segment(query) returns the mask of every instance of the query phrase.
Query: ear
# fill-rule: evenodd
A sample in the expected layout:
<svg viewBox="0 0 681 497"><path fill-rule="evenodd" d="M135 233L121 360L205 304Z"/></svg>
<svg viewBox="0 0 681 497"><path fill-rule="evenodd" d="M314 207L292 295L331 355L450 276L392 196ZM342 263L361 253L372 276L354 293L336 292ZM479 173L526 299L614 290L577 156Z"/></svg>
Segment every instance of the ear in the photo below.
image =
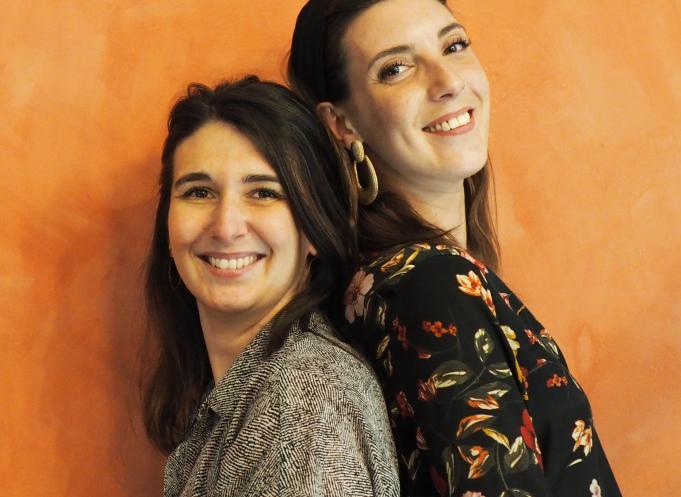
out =
<svg viewBox="0 0 681 497"><path fill-rule="evenodd" d="M304 258L311 257L317 257L317 250L315 246L310 242L305 234L301 232L301 245L302 243L301 249L304 254Z"/></svg>
<svg viewBox="0 0 681 497"><path fill-rule="evenodd" d="M340 106L327 102L322 102L317 105L316 110L319 117L326 127L331 133L346 149L350 149L351 143L355 140L361 140L361 136L356 131L345 111Z"/></svg>

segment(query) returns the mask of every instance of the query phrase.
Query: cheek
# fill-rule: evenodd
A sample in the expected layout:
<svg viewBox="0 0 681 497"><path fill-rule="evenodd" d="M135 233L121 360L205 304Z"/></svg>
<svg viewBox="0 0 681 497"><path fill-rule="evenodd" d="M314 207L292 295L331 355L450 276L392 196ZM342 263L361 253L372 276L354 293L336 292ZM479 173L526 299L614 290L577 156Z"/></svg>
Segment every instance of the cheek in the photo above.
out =
<svg viewBox="0 0 681 497"><path fill-rule="evenodd" d="M489 100L490 87L486 72L484 70L476 58L470 64L466 71L466 77L474 92L482 99L486 102Z"/></svg>
<svg viewBox="0 0 681 497"><path fill-rule="evenodd" d="M299 232L294 222L290 211L287 207L281 206L275 210L267 212L254 212L251 218L253 220L252 227L257 234L273 251L290 255L295 254L298 246Z"/></svg>
<svg viewBox="0 0 681 497"><path fill-rule="evenodd" d="M180 207L171 205L168 216L168 232L169 242L172 247L178 248L178 247L192 242L198 235L201 230L201 221Z"/></svg>
<svg viewBox="0 0 681 497"><path fill-rule="evenodd" d="M381 95L374 95L364 107L361 133L367 141L370 148L379 148L389 146L395 146L397 140L410 138L407 132L412 130L419 110L417 99L406 92L395 92Z"/></svg>

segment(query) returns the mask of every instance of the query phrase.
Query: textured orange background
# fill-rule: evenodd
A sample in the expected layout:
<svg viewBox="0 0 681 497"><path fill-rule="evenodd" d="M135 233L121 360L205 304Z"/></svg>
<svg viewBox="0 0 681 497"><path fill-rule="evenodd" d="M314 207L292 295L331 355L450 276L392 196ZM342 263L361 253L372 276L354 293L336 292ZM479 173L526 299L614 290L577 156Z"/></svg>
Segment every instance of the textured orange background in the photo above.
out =
<svg viewBox="0 0 681 497"><path fill-rule="evenodd" d="M148 445L139 426L134 372L142 333L141 268L150 236L160 150L168 107L189 80L213 83L223 77L255 72L279 80L296 13L304 0L65 0L4 1L0 5L0 184L2 236L0 243L0 483L6 496L146 496L160 494L162 459ZM681 480L676 461L681 451L680 231L681 227L681 5L678 0L623 1L461 0L453 4L470 31L493 86L492 155L495 162L505 276L558 339L574 371L590 394L598 426L625 495L678 495Z"/></svg>

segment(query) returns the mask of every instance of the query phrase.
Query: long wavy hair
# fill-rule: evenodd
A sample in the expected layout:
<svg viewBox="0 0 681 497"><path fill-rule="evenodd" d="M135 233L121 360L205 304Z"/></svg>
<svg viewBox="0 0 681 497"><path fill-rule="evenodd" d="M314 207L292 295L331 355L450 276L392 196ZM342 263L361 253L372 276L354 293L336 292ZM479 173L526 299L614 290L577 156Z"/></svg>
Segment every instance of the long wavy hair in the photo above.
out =
<svg viewBox="0 0 681 497"><path fill-rule="evenodd" d="M342 39L352 21L365 10L384 0L309 0L298 16L293 36L288 68L288 82L310 105L315 106L321 102L339 103L348 98L350 93L347 75L347 66L342 46ZM429 223L411 207L403 197L395 193L380 191L377 199L369 206L360 207L357 212L358 237L360 251L365 254L390 251L400 246L423 241L456 243L447 229L443 230ZM468 249L493 269L497 269L499 262L499 245L492 213L494 196L491 164L489 158L484 167L474 175L465 179L464 184ZM336 142L336 151L348 167L350 162L347 152ZM446 0L435 0L446 6Z"/></svg>
<svg viewBox="0 0 681 497"><path fill-rule="evenodd" d="M233 83L223 83L213 88L193 83L172 108L168 121L168 134L163 148L159 195L153 237L147 260L146 292L150 337L156 351L149 370L143 373L142 400L145 427L150 440L163 452L170 453L186 435L189 421L212 377L195 299L182 282L169 252L168 217L173 177L173 160L176 149L183 141L208 122L220 121L233 125L250 140L275 170L286 194L294 219L318 253L311 261L306 285L282 310L275 319L271 333L270 353L281 345L291 324L300 319L304 327L312 311L318 308L334 319L339 311L337 304L357 262L357 245L350 222L351 179L338 164L328 134L312 110L297 96L279 84L261 81L252 76Z"/></svg>

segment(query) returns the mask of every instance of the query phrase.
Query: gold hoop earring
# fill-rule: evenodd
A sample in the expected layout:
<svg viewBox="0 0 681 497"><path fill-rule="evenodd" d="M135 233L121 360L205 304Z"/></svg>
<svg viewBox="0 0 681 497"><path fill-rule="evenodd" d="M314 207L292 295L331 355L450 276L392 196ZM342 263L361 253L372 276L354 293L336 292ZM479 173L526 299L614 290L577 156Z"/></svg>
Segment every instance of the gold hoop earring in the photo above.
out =
<svg viewBox="0 0 681 497"><path fill-rule="evenodd" d="M365 153L362 142L358 140L354 140L351 144L351 154L353 161L353 167L357 190L359 203L363 205L370 205L376 198L378 194L378 180L374 166L369 157ZM357 169L358 164L364 164L368 174L369 184L365 187L361 185Z"/></svg>

